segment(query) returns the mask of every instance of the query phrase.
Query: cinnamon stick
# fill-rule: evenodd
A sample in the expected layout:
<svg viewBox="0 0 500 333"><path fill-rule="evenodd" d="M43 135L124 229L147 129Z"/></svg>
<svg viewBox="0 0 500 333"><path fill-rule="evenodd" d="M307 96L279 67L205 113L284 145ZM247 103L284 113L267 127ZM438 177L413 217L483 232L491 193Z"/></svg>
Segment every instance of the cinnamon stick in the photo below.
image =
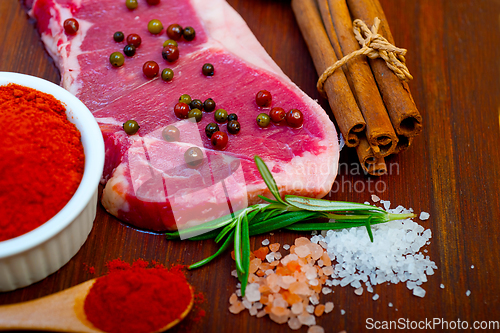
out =
<svg viewBox="0 0 500 333"><path fill-rule="evenodd" d="M352 88L355 97L366 122L366 136L370 144L375 155L380 158L390 155L396 150L398 139L378 89L366 56L362 55L354 58L346 63L347 70L345 70L347 79ZM352 22L347 5L345 0L318 0L319 5L325 25L333 47L339 59L344 56L360 49L359 43L354 36Z"/></svg>
<svg viewBox="0 0 500 333"><path fill-rule="evenodd" d="M345 139L347 147L356 147L359 143L359 134L365 129L366 123L358 106L343 71L339 69L327 79L324 85L324 90L328 98L329 104L333 112L339 128ZM292 0L292 7L301 31L306 42L317 71L318 75L320 75L337 60L336 56L326 33L314 0Z"/></svg>
<svg viewBox="0 0 500 333"><path fill-rule="evenodd" d="M400 143L396 150L398 152L405 149L411 144L412 138L418 135L422 129L422 118L416 107L407 83L398 79L394 73L390 70L382 59L369 59L370 65L395 130L400 138ZM347 0L348 7L354 19L360 19L365 22L368 26L372 26L374 22L374 18L378 17L381 21L378 33L385 37L390 43L394 44L394 40L389 27L386 17L378 0Z"/></svg>
<svg viewBox="0 0 500 333"><path fill-rule="evenodd" d="M360 144L356 148L357 155L363 170L371 175L377 176L381 176L387 172L387 167L383 157L376 157L366 137L362 136L358 139L360 139Z"/></svg>

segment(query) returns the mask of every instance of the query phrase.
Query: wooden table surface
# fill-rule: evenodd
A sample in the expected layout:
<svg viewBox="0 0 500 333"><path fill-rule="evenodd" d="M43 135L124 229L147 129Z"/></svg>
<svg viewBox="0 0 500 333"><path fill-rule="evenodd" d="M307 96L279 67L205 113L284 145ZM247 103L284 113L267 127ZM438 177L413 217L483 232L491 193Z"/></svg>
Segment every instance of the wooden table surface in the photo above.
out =
<svg viewBox="0 0 500 333"><path fill-rule="evenodd" d="M427 252L439 267L423 286L427 291L425 298L414 297L403 283L396 285L379 285L374 288L381 298L374 302L369 292L357 297L351 287L336 287L334 295L322 296L322 300L335 302L335 311L316 320L329 332L364 332L367 318L380 321L404 319L422 321L438 318L448 321L468 321L469 327L476 321L500 321L500 220L500 148L500 46L500 2L496 0L471 1L467 0L381 0L398 46L408 49L408 66L415 79L410 84L414 98L423 117L424 130L408 151L388 159L390 174L377 179L361 175L354 150L344 149L341 153L341 171L328 198L360 202L368 201L371 194L415 210L431 212L431 219L420 223L434 233ZM71 261L51 276L26 288L0 294L0 305L29 300L56 292L104 274L106 261L117 258L130 262L139 258L167 263L192 263L208 256L217 249L213 242L167 241L163 236L138 231L119 222L99 205L94 227L87 241ZM320 98L315 86L317 78L310 56L294 18L289 0L229 0L230 4L241 14L270 55L291 79L313 98ZM235 290L236 280L230 273L235 264L227 254L205 267L188 273L189 281L208 299L202 306L208 315L198 323L187 320L183 327L172 331L211 332L286 332L289 326L276 324L268 318L258 319L245 312L235 316L228 311L228 299ZM18 0L0 0L0 70L31 74L59 83L59 73L43 47L33 21L29 19ZM299 234L280 232L270 236L254 237L251 243L252 249L257 248L263 239L290 244ZM95 274L90 274L85 265L95 267ZM325 101L319 100L331 116L331 111ZM348 184L357 185L350 191Z"/></svg>

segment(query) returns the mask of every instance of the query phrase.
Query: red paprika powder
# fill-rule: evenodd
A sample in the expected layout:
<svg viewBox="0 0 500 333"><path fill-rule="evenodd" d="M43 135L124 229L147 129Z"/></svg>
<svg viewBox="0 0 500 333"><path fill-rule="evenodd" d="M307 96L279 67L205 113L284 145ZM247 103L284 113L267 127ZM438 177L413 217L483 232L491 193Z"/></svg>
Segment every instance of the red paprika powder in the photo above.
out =
<svg viewBox="0 0 500 333"><path fill-rule="evenodd" d="M85 159L80 132L67 118L64 105L53 96L30 88L14 84L0 86L0 124L2 125L0 137L0 241L16 237L32 230L46 222L64 207L76 191L82 179Z"/></svg>
<svg viewBox="0 0 500 333"><path fill-rule="evenodd" d="M187 308L193 298L191 289L182 271L182 266L176 266L168 269L158 264L152 268L147 268L148 262L139 259L131 265L118 259L108 262L109 275L98 278L91 288L84 302L84 309L87 319L97 328L103 331L112 333L117 332L143 333L156 331L178 318Z"/></svg>

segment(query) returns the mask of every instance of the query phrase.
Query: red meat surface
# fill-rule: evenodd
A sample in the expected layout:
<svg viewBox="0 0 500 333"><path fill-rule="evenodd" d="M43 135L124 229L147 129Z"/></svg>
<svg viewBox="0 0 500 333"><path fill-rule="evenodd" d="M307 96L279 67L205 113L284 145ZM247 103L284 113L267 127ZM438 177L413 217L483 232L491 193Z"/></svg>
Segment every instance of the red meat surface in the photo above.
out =
<svg viewBox="0 0 500 333"><path fill-rule="evenodd" d="M323 109L296 86L280 69L263 49L241 17L223 0L161 1L159 5L152 6L140 0L138 8L132 11L126 8L125 1L107 0L34 0L29 14L35 18L44 44L61 72L62 85L85 103L100 124L106 147L106 162L102 180L105 186L101 202L107 211L122 220L140 228L157 231L173 230L181 226L201 223L260 201L257 195L271 196L253 161L254 155L259 155L268 165L278 184L281 194L296 194L313 197L321 197L328 193L336 176L339 152L338 139L334 126ZM218 107L238 115L242 130L236 135L229 134L229 142L223 151L215 150L204 132L205 126L214 120L213 113L204 112L201 122L180 121L172 111L182 93L201 100L213 97ZM297 129L281 124L260 128L256 122L257 115L275 106L301 110L304 116L304 125ZM165 28L172 23L193 27L197 34L193 41L178 40L180 58L171 64L162 58L162 44L167 38ZM125 34L138 33L143 41L133 57L126 57L123 67L114 68L108 59L112 52L124 50L125 42L117 43L111 38L117 30ZM172 68L175 74L173 81L165 82L160 78L148 79L142 72L143 63L150 60L157 61L161 69ZM184 151L193 146L202 147L205 159L199 168L187 167L184 160ZM161 135L163 127L175 123L181 130L180 142L166 142ZM255 101L255 94L262 89L269 90L274 98L269 108L259 107ZM63 21L72 17L79 22L80 27L76 36L65 35ZM123 131L122 124L131 118L141 124L138 133L130 136ZM160 19L165 29L157 36L147 31L150 19ZM204 63L214 64L214 76L204 76L201 69ZM221 124L221 130L227 133L226 124Z"/></svg>

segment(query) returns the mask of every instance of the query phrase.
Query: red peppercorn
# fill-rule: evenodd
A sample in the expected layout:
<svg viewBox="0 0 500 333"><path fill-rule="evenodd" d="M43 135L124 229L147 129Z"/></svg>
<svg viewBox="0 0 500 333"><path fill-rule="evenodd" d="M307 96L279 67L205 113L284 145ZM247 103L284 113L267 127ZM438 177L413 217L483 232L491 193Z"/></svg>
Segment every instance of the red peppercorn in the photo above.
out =
<svg viewBox="0 0 500 333"><path fill-rule="evenodd" d="M220 131L216 131L218 132L213 133L211 137L211 141L214 148L219 149L221 150L225 148L228 142L228 135L225 133Z"/></svg>
<svg viewBox="0 0 500 333"><path fill-rule="evenodd" d="M128 35L126 40L128 45L132 45L137 48L138 47L139 47L142 41L141 37L137 34L131 34L129 35Z"/></svg>
<svg viewBox="0 0 500 333"><path fill-rule="evenodd" d="M291 109L286 115L286 121L289 126L293 128L298 128L302 126L303 122L303 116L302 112L297 109Z"/></svg>
<svg viewBox="0 0 500 333"><path fill-rule="evenodd" d="M69 18L64 21L63 26L66 34L71 35L75 35L77 32L79 28L79 24L77 20L73 18Z"/></svg>
<svg viewBox="0 0 500 333"><path fill-rule="evenodd" d="M175 115L179 118L184 119L188 117L188 114L190 110L189 106L185 103L180 102L175 105L174 110Z"/></svg>
<svg viewBox="0 0 500 333"><path fill-rule="evenodd" d="M183 35L183 31L182 27L178 24L173 24L169 25L166 32L169 38L175 40L179 40Z"/></svg>
<svg viewBox="0 0 500 333"><path fill-rule="evenodd" d="M154 61L147 61L143 66L143 72L147 78L153 78L157 76L159 72L159 65Z"/></svg>
<svg viewBox="0 0 500 333"><path fill-rule="evenodd" d="M273 107L270 112L269 115L271 119L274 123L278 123L284 120L286 115L286 113L284 109L280 107Z"/></svg>
<svg viewBox="0 0 500 333"><path fill-rule="evenodd" d="M169 62L173 62L177 60L179 57L179 48L172 45L168 45L164 47L162 51L162 57Z"/></svg>
<svg viewBox="0 0 500 333"><path fill-rule="evenodd" d="M271 105L272 100L272 96L270 92L266 90L262 90L258 92L256 96L256 102L258 106L263 107L267 107Z"/></svg>

